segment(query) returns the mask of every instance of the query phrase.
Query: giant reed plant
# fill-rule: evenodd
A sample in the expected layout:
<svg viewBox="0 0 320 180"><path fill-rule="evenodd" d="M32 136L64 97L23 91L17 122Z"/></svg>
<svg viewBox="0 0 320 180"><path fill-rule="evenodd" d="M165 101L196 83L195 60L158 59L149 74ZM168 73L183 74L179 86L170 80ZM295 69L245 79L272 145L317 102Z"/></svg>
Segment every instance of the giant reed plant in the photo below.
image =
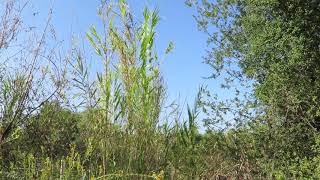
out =
<svg viewBox="0 0 320 180"><path fill-rule="evenodd" d="M159 20L158 11L151 11L146 8L143 14L143 20L140 24L135 21L125 1L119 1L115 4L109 3L103 3L99 11L103 26L102 33L99 34L98 30L93 26L87 34L87 37L91 45L104 66L103 72L97 75L99 89L100 99L98 106L100 117L94 110L95 116L90 130L93 130L92 136L88 137L88 144L94 144L94 149L90 149L91 153L98 153L99 158L103 168L104 173L108 173L119 170L130 173L149 173L153 171L159 171L163 163L164 149L161 145L163 140L158 129L161 109L164 98L164 88L161 76L159 70L159 60L154 48L155 34L155 28Z"/></svg>

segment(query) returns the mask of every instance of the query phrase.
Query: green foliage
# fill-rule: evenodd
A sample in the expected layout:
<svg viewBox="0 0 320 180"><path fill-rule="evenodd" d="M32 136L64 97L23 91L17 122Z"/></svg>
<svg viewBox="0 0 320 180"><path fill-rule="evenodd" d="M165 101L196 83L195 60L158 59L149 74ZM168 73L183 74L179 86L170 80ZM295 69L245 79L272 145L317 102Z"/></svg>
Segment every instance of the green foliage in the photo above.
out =
<svg viewBox="0 0 320 180"><path fill-rule="evenodd" d="M247 83L246 79L252 80L253 90L255 99L254 113L249 116L238 114L254 121L244 124L245 126L249 125L251 129L245 130L254 132L245 144L251 144L258 151L256 159L251 163L260 165L258 174L266 178L285 179L283 178L296 179L310 178L315 179L316 173L312 167L312 160L319 155L311 150L316 145L316 137L319 132L318 124L319 94L319 50L319 37L316 33L320 30L319 15L319 4L315 1L291 0L293 1L271 0L223 0L221 1L188 1L187 5L197 5L199 14L196 18L200 29L208 34L208 45L212 48L205 60L214 70L213 77L217 77L224 72L228 73L227 81L233 82L235 78L243 84ZM213 110L217 110L218 114L223 111L215 104L209 104ZM262 113L257 113L259 108L263 109ZM247 109L246 105L237 104ZM264 145L256 142L263 141Z"/></svg>
<svg viewBox="0 0 320 180"><path fill-rule="evenodd" d="M199 15L195 17L200 29L208 34L208 44L211 49L205 61L214 71L212 77L226 79L222 87L235 93L229 100L223 101L202 86L196 97L194 106L187 106L185 117L177 106L169 105L172 109L166 117L166 102L164 81L160 69L160 61L155 46L157 24L160 20L158 10L144 9L140 21L136 20L125 0L102 1L98 12L102 26L92 26L86 34L88 42L95 55L91 62L87 56L87 49L81 49L76 42L65 59L50 59L54 67L46 66L38 66L37 58L31 61L30 68L14 71L6 74L5 67L0 67L5 72L0 72L0 179L198 179L319 179L320 170L319 101L319 35L320 30L319 17L320 7L316 1L290 0L244 0L186 1L187 6L197 6ZM50 83L44 83L51 68L57 70L62 75L56 76L50 71L50 78L57 88L52 94L46 88ZM11 40L0 32L0 51ZM6 18L12 9L9 3L1 21L7 22ZM104 67L92 74L90 63ZM165 51L165 56L173 50L174 45L171 41ZM38 58L42 41L36 43L37 51L33 56ZM16 34L14 26L8 29L1 28L9 34ZM200 126L199 120L204 121L204 128ZM64 71L56 66L65 66ZM44 74L36 71L43 68ZM34 77L41 74L39 79Z"/></svg>
<svg viewBox="0 0 320 180"><path fill-rule="evenodd" d="M68 155L73 145L81 146L81 144L77 144L79 133L78 120L79 122L79 115L75 114L70 111L66 109L61 108L57 102L53 103L46 103L41 109L38 115L31 117L27 124L25 130L21 136L21 144L22 144L20 148L24 148L24 152L32 154L38 157L48 157L52 159L58 159Z"/></svg>

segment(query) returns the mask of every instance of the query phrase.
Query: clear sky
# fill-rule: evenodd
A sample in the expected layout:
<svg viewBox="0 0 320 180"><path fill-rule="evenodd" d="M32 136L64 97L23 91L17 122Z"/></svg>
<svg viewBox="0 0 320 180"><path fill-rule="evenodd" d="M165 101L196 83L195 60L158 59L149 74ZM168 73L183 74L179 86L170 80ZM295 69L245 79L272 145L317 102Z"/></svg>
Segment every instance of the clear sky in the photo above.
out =
<svg viewBox="0 0 320 180"><path fill-rule="evenodd" d="M160 11L161 20L157 29L157 39L156 44L160 58L170 41L174 41L175 47L171 54L165 56L161 66L164 77L168 90L169 99L174 99L179 97L180 103L185 101L191 104L196 94L198 89L201 84L209 84L210 89L218 90L219 84L211 80L206 80L202 77L210 76L210 68L206 65L202 63L202 58L205 54L206 44L206 37L202 32L198 31L196 23L193 17L195 10L185 5L183 0L128 0L129 6L138 18L142 13L144 6L153 7L157 7ZM99 5L99 0L38 0L32 2L31 12L26 13L27 21L34 21L36 26L43 26L50 6L53 5L53 17L52 21L56 30L59 39L68 39L71 32L84 36L91 25L98 25L101 23L97 15L97 9ZM32 12L37 12L34 18L30 16Z"/></svg>

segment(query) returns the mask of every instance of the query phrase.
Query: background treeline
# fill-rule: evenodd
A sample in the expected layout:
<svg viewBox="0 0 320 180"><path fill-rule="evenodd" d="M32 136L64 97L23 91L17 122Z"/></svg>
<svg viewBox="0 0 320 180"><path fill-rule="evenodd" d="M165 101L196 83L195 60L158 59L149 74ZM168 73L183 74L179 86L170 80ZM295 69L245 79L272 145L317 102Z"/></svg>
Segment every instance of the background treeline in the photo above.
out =
<svg viewBox="0 0 320 180"><path fill-rule="evenodd" d="M101 18L102 29L91 27L87 33L85 43L73 37L69 50L65 52L66 46L57 38L51 23L52 11L49 12L47 21L41 32L27 26L21 18L24 10L29 4L22 1L2 1L0 11L0 179L271 179L320 179L320 111L319 107L320 99L320 3L315 0L243 0L187 1L186 4L198 10L195 18L200 30L208 35L208 53L204 60L213 70L212 78L222 78L226 81L221 87L230 92L229 99L221 101L218 96L204 87L200 88L193 105L188 106L185 113L179 105L167 102L165 83L159 68L161 59L155 50L156 27L159 20L158 11L145 9L139 21L135 18L124 0L117 1L102 1L97 15ZM205 132L199 133L199 121L204 121ZM163 50L166 55L173 49L173 43L168 43L168 48ZM90 64L97 64L101 69L91 69ZM95 58L89 61L88 55L93 51Z"/></svg>

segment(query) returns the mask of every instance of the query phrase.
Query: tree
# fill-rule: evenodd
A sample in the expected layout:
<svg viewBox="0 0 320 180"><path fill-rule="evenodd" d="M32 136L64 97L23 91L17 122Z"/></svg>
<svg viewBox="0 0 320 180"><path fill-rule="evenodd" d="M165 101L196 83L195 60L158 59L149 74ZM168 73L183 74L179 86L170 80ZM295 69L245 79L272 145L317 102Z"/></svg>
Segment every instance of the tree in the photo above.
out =
<svg viewBox="0 0 320 180"><path fill-rule="evenodd" d="M57 159L62 157L66 157L71 151L72 148L76 148L82 145L76 143L81 141L78 125L80 120L80 114L74 113L67 109L61 108L58 102L47 102L41 107L40 112L29 119L22 136L20 139L21 144L20 147L25 148L24 152L40 157L49 157L53 159Z"/></svg>
<svg viewBox="0 0 320 180"><path fill-rule="evenodd" d="M320 7L318 1L291 0L220 0L216 1L187 1L188 5L196 5L198 12L196 19L200 29L208 34L208 44L212 48L204 60L214 69L213 78L225 71L232 78L245 78L253 80L254 95L264 109L264 113L255 118L262 119L259 126L267 126L268 130L264 136L270 137L268 143L272 155L266 157L267 161L279 159L278 164L272 168L283 168L287 176L300 173L289 173L285 168L294 164L290 159L311 159L317 155L310 150L315 144L315 135L319 133L320 86L319 72L320 66L319 36L320 26Z"/></svg>

